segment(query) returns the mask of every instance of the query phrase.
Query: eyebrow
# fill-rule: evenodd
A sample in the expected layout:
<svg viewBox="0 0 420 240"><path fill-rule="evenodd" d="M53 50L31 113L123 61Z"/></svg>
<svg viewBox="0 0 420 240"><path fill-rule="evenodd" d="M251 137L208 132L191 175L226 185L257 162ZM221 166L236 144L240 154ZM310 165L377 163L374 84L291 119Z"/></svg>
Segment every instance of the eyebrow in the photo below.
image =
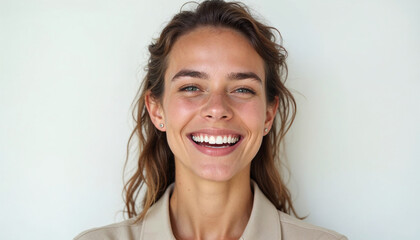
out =
<svg viewBox="0 0 420 240"><path fill-rule="evenodd" d="M172 81L176 80L177 78L184 77L190 77L194 78L207 79L209 78L208 74L207 74L203 72L196 71L187 69L184 69L175 74L175 75L172 79Z"/></svg>
<svg viewBox="0 0 420 240"><path fill-rule="evenodd" d="M261 83L262 85L262 81L258 76L258 75L253 72L236 72L228 74L228 79L233 80L237 80L252 79L257 81Z"/></svg>
<svg viewBox="0 0 420 240"><path fill-rule="evenodd" d="M190 77L194 78L205 79L205 80L209 79L209 75L207 73L193 70L186 69L182 69L184 70L181 70L177 73L175 75L172 79L172 81L176 80L177 78L186 77ZM232 72L227 75L228 79L231 80L239 80L250 79L255 80L261 83L262 85L262 81L261 79L258 75L253 72Z"/></svg>

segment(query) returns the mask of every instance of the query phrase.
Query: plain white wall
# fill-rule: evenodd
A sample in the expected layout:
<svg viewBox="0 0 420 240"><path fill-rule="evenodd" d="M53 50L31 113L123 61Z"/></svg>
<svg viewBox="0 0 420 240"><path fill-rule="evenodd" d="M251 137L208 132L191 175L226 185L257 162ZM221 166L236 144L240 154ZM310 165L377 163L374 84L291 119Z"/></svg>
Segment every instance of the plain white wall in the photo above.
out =
<svg viewBox="0 0 420 240"><path fill-rule="evenodd" d="M122 220L122 171L127 140L132 127L130 107L142 77L142 69L147 60L147 45L185 1L85 0L0 0L0 226L0 239L70 239L82 230ZM299 213L309 216L306 221L341 232L351 239L419 239L420 194L419 190L420 130L419 85L420 33L420 2L412 0L294 1L266 1L246 1L253 9L281 31L289 56L288 61L290 71L288 85L295 94L298 105L296 121L287 139L287 151L292 177L289 184Z"/></svg>

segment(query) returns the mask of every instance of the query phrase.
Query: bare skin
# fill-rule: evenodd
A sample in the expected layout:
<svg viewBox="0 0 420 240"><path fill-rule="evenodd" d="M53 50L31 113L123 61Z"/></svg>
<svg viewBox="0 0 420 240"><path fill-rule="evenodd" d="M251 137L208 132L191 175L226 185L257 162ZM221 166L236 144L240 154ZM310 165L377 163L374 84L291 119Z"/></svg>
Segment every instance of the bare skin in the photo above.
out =
<svg viewBox="0 0 420 240"><path fill-rule="evenodd" d="M201 240L239 239L243 234L251 214L253 202L250 173L251 162L259 150L263 137L271 127L277 108L277 103L270 105L266 103L264 62L245 37L236 31L227 28L201 27L179 38L175 43L169 55L168 66L165 76L165 88L162 102L146 96L146 104L151 118L157 129L166 132L168 143L175 157L175 186L170 201L170 212L172 231L178 240L196 239ZM192 138L205 135L220 139L231 136L238 137L235 143L221 146L201 144Z"/></svg>
<svg viewBox="0 0 420 240"><path fill-rule="evenodd" d="M245 172L229 183L224 183L212 182L200 180L196 181L184 180L181 173L176 175L177 181L170 202L172 230L175 236L178 240L188 240L192 239L209 240L218 239L231 240L240 238L247 224L252 210L253 196L250 185L249 175Z"/></svg>

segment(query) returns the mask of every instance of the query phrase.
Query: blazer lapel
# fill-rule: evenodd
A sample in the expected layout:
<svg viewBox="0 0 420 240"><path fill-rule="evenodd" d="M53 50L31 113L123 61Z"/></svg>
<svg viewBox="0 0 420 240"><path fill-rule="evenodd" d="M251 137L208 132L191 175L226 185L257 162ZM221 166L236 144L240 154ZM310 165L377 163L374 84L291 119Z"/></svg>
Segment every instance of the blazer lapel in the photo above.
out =
<svg viewBox="0 0 420 240"><path fill-rule="evenodd" d="M170 195L173 189L174 184L171 184L166 190L164 195L149 209L143 222L142 229L142 233L140 239L143 240L167 240L165 239L175 240L175 237L173 235L170 222L169 211L169 201Z"/></svg>
<svg viewBox="0 0 420 240"><path fill-rule="evenodd" d="M254 200L251 215L242 237L243 240L259 239L270 240L281 240L281 228L279 216L278 211L275 207L265 196L254 181L252 181L254 192Z"/></svg>

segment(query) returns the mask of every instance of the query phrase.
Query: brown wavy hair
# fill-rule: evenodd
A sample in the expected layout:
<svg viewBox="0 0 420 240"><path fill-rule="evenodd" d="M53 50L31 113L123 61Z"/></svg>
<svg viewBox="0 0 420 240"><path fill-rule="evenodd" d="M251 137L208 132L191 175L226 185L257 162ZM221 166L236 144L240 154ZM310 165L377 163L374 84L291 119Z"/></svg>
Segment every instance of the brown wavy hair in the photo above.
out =
<svg viewBox="0 0 420 240"><path fill-rule="evenodd" d="M158 131L153 124L145 106L145 96L149 91L154 99L162 99L164 91L164 77L167 65L167 59L172 47L179 37L200 27L207 26L230 28L243 34L264 61L266 80L266 98L268 103L274 103L277 96L279 103L277 114L271 130L263 139L261 147L251 163L251 177L274 206L280 211L297 216L291 200L291 195L280 175L280 144L294 119L296 111L296 103L291 93L284 85L287 75L287 66L285 60L287 56L287 52L281 44L281 36L277 29L266 25L256 20L244 4L237 2L225 2L221 0L208 0L198 4L194 10L184 10L175 15L162 31L159 37L152 42L149 46L150 57L146 68L146 75L139 90L133 113L136 124L127 144L127 164L130 145L134 136L138 137L138 145L139 153L137 165L137 169L125 185L124 192L126 212L129 218L136 217L139 221L143 219L149 208L162 197L167 187L175 181L175 171L174 156L168 145L165 132ZM136 200L140 191L146 185L146 191L142 204L143 209L139 212Z"/></svg>

